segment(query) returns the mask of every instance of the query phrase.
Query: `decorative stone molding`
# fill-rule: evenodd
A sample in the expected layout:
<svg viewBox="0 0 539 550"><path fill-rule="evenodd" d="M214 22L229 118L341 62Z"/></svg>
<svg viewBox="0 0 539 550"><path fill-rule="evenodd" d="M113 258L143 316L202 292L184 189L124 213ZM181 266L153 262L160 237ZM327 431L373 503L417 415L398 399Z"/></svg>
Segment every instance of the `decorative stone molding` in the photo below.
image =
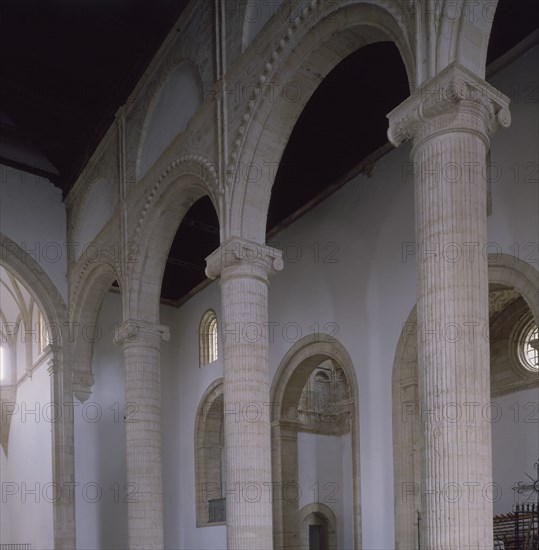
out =
<svg viewBox="0 0 539 550"><path fill-rule="evenodd" d="M231 149L227 171L227 177L226 182L228 186L232 186L242 147L250 125L259 106L262 97L266 82L269 82L271 75L275 74L276 68L296 30L308 17L318 4L318 0L310 0L300 13L288 27L263 67L263 71L259 74L252 94L247 104L247 108L243 115L234 140L231 145Z"/></svg>
<svg viewBox="0 0 539 550"><path fill-rule="evenodd" d="M485 118L485 129L477 128L478 133L491 135L501 128L510 127L511 119L509 108L509 98L459 64L454 62L422 86L408 98L387 115L389 122L388 139L396 147L408 139L422 137L420 130L426 123L433 122L441 115L457 115L460 109L465 112L482 113ZM430 128L429 135L433 130L448 131L448 127L447 120L439 127ZM473 126L474 121L458 119L457 124L464 126Z"/></svg>
<svg viewBox="0 0 539 550"><path fill-rule="evenodd" d="M90 397L94 383L95 383L95 379L92 373L87 371L86 372L73 369L71 382L74 396L82 403L83 403Z"/></svg>
<svg viewBox="0 0 539 550"><path fill-rule="evenodd" d="M163 185L175 170L179 175L191 174L196 176L206 183L208 191L212 190L218 192L217 174L216 169L212 162L201 156L197 155L186 155L175 160L162 172L149 192L139 217L135 231L136 240L140 239L143 225L148 212L154 205L159 195L158 192Z"/></svg>
<svg viewBox="0 0 539 550"><path fill-rule="evenodd" d="M170 332L169 328L163 325L158 325L144 321L128 319L120 324L115 330L114 338L114 343L119 345L132 344L139 344L144 346L149 345L158 345L160 341L170 341Z"/></svg>
<svg viewBox="0 0 539 550"><path fill-rule="evenodd" d="M69 317L74 319L76 314L76 308L80 306L80 298L87 290L93 286L93 281L90 280L96 272L109 271L112 277L111 283L115 278L121 285L122 279L122 260L119 256L121 255L119 248L108 235L107 235L94 240L92 244L97 251L97 255L94 257L88 254L83 254L74 265L71 270L70 277L71 284L70 289L69 312ZM110 228L110 234L115 228L115 223Z"/></svg>
<svg viewBox="0 0 539 550"><path fill-rule="evenodd" d="M207 264L206 271L207 278L214 279L221 275L225 269L232 267L244 268L248 271L261 270L268 276L282 270L284 266L281 251L265 245L245 240L238 237L234 237L224 243L209 256L206 259Z"/></svg>

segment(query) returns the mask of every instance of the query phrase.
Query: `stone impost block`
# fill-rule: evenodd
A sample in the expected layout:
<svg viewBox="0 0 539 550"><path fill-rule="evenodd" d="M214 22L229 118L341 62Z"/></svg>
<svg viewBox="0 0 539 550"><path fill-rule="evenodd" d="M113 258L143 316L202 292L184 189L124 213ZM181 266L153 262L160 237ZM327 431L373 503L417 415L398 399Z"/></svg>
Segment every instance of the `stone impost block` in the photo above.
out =
<svg viewBox="0 0 539 550"><path fill-rule="evenodd" d="M233 276L253 276L267 280L268 276L282 270L284 265L281 251L266 245L245 240L238 237L233 237L223 244L205 259L207 260L206 275L213 280L219 276L223 278Z"/></svg>
<svg viewBox="0 0 539 550"><path fill-rule="evenodd" d="M129 345L151 346L154 347L158 346L161 341L170 341L170 332L169 328L163 325L159 325L139 320L128 319L123 322L116 328L114 336L114 343L124 346Z"/></svg>
<svg viewBox="0 0 539 550"><path fill-rule="evenodd" d="M508 97L464 67L455 62L449 65L436 76L425 83L403 102L387 115L389 122L388 139L396 147L407 140L418 136L419 129L441 115L452 114L456 115L460 110L480 111L485 119L485 133L490 136L499 129L509 127L511 120ZM458 124L463 124L461 119Z"/></svg>

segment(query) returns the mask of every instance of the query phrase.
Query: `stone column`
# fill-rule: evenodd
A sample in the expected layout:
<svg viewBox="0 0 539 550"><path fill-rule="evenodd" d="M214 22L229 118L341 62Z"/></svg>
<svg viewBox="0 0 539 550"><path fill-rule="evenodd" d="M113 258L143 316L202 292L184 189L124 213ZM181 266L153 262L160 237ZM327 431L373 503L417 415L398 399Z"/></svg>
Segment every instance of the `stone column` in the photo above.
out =
<svg viewBox="0 0 539 550"><path fill-rule="evenodd" d="M224 383L223 387L225 443L227 468L227 481L225 489L228 548L236 550L269 550L273 548L272 536L270 400L268 365L268 311L267 298L269 273L282 269L283 265L280 252L267 246L233 238L222 245L207 258L206 274L211 278L221 277L222 322L220 328L223 346Z"/></svg>
<svg viewBox="0 0 539 550"><path fill-rule="evenodd" d="M510 126L509 99L464 68L453 62L388 115L389 123L388 137L395 146L413 136L412 158L414 165L415 185L418 345L420 413L424 431L422 499L424 509L422 547L435 550L491 548L493 543L492 518L492 459L490 422L483 412L490 402L490 375L488 331L488 291L486 213L486 155L489 145L489 136L499 127Z"/></svg>
<svg viewBox="0 0 539 550"><path fill-rule="evenodd" d="M126 448L128 504L128 537L130 550L162 550L164 546L163 525L162 447L161 440L161 393L160 370L160 340L169 340L170 334L167 327L136 320L126 320L118 328L115 335L115 342L122 345L125 365L125 404Z"/></svg>
<svg viewBox="0 0 539 550"><path fill-rule="evenodd" d="M49 356L47 363L50 378L50 396L56 412L51 432L52 440L52 481L59 490L53 503L54 545L56 550L70 550L76 547L75 512L75 498L74 491L75 483L74 460L74 421L73 394L69 378L65 376L65 356L62 361L62 350L58 346L48 345L45 349L45 353Z"/></svg>

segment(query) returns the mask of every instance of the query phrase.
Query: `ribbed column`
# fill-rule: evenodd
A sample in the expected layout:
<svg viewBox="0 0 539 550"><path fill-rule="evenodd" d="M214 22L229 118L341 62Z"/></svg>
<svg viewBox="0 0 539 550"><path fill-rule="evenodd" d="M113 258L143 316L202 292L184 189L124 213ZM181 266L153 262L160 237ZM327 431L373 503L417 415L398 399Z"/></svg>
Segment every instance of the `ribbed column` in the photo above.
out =
<svg viewBox="0 0 539 550"><path fill-rule="evenodd" d="M115 342L122 345L125 365L126 433L126 454L128 490L130 494L128 502L128 537L130 550L162 550L164 546L163 527L163 497L162 474L160 353L160 341L170 339L169 328L136 320L127 320L120 325L115 336Z"/></svg>
<svg viewBox="0 0 539 550"><path fill-rule="evenodd" d="M389 137L396 146L406 138L414 136L413 158L415 174L415 189L418 343L420 415L424 431L422 497L423 521L422 548L460 550L492 547L492 468L491 427L489 417L490 387L488 292L486 216L486 155L489 135L499 126L508 126L510 122L507 98L462 67L453 63L388 115L390 122Z"/></svg>
<svg viewBox="0 0 539 550"><path fill-rule="evenodd" d="M227 542L229 550L269 550L273 548L272 535L272 494L268 349L267 301L268 275L273 271L282 269L281 253L269 247L234 238L224 244L207 258L206 272L209 278L221 277L222 321L220 330L223 346L224 384L223 388L225 443L227 470L227 480L224 494L226 498Z"/></svg>

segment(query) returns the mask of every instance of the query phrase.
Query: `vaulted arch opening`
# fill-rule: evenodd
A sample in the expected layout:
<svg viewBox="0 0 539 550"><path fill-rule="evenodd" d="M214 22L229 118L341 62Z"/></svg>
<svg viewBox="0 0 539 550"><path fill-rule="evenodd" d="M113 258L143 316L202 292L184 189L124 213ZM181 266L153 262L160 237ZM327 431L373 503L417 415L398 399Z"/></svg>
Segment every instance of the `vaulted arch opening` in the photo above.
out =
<svg viewBox="0 0 539 550"><path fill-rule="evenodd" d="M176 232L169 251L163 276L161 291L161 301L171 305L179 306L195 293L205 286L209 281L205 275L206 259L219 245L219 221L215 209L209 196L205 195L196 201L185 214Z"/></svg>
<svg viewBox="0 0 539 550"><path fill-rule="evenodd" d="M220 236L217 201L213 195L214 173L211 165L204 165L192 157L185 157L173 163L157 181L142 214L134 247L136 261L131 264L128 311L131 317L154 323L159 323L159 308L161 303L179 306L206 283L205 268L205 258L219 246Z"/></svg>
<svg viewBox="0 0 539 550"><path fill-rule="evenodd" d="M275 376L271 389L272 417L272 465L274 487L273 514L275 547L285 549L307 549L311 547L305 534L311 524L326 526L311 529L325 540L332 541L330 548L341 547L351 548L360 546L361 534L359 460L359 427L357 389L354 368L347 353L338 341L324 333L299 340L284 357ZM315 521L318 517L302 516L299 510L312 503L330 509L331 524Z"/></svg>
<svg viewBox="0 0 539 550"><path fill-rule="evenodd" d="M379 121L385 141L386 122L385 114L409 95L409 83L414 82L414 66L412 50L401 24L390 9L363 3L344 6L331 5L307 8L300 16L298 30L292 39L294 46L285 45L290 37L284 38L268 60L269 68L277 58L278 73L271 72L265 78L271 85L263 86L259 94L250 104L251 112L244 115L250 120L238 139L239 149L231 153L237 157L230 232L256 242L263 242L267 230L289 214L274 214L266 227L271 192L283 155L295 126L310 99L324 80L347 57L371 45L383 42L395 43L400 64L391 76L390 85L386 88L383 81L378 84L389 94L400 88L401 75L404 74L404 93L385 110ZM362 123L375 103L381 104L376 96L367 97L360 94L354 102L364 106L361 116L353 122L362 129L357 131L367 137L372 130ZM335 102L325 103L325 114L335 109L342 114ZM290 194L291 212L295 211L301 201L294 200L292 190ZM322 159L316 159L316 163L324 161L329 166L336 160L325 154ZM350 111L341 122L345 124L357 111L350 105ZM339 177L334 170L324 187L333 183ZM359 72L351 76L360 84L366 77ZM373 50L375 62L385 63L387 59L375 57L381 52ZM324 141L330 147L335 145L335 134ZM347 139L339 140L341 149L348 148ZM363 159L358 154L353 160L352 168ZM311 183L308 177L301 179L306 189ZM340 94L333 91L341 104L341 94L346 94L341 87ZM339 132L336 124L330 123L331 130ZM312 149L309 164L315 158ZM318 109L317 116L326 116ZM364 89L371 87L365 83Z"/></svg>
<svg viewBox="0 0 539 550"><path fill-rule="evenodd" d="M366 45L347 56L328 73L316 89L303 109L291 133L279 163L271 193L267 222L267 232L271 236L359 174L370 174L377 160L392 149L387 140L387 123L386 114L410 95L406 70L397 46L393 42L385 41Z"/></svg>

